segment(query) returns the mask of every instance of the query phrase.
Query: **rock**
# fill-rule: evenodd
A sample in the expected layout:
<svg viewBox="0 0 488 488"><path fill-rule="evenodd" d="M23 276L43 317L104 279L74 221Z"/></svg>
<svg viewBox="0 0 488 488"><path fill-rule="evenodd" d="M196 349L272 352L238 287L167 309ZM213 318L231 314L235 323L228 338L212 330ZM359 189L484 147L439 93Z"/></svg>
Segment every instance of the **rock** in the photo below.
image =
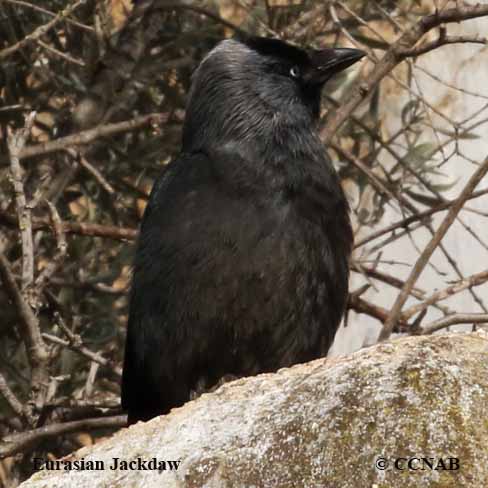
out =
<svg viewBox="0 0 488 488"><path fill-rule="evenodd" d="M453 333L431 336L408 337L364 349L348 357L318 360L269 374L237 380L172 411L169 415L122 430L106 441L78 451L74 456L85 463L85 470L46 470L38 472L21 486L25 488L105 487L224 488L279 487L336 488L473 487L486 488L488 484L488 333L478 332L469 334ZM134 461L133 469L111 470L115 458L127 462ZM154 458L160 462L161 471L146 469L136 463L147 462ZM89 461L101 461L105 468L97 471L87 469ZM380 456L389 465L385 471L374 467L381 464ZM393 461L400 458L396 470ZM170 461L178 461L177 469Z"/></svg>

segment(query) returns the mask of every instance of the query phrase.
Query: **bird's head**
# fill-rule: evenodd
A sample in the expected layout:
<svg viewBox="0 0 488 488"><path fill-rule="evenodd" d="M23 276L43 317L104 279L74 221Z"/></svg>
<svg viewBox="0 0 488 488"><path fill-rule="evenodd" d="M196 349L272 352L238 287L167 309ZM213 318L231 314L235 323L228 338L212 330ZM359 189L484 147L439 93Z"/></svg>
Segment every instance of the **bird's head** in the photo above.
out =
<svg viewBox="0 0 488 488"><path fill-rule="evenodd" d="M230 39L220 42L203 60L194 74L188 102L183 137L183 148L187 150L199 150L210 144L217 144L231 140L248 140L266 136L282 127L297 126L310 127L318 117L320 106L320 96L322 88L329 79L362 58L366 53L356 49L339 48L313 49L305 50L276 39L252 37L240 40Z"/></svg>

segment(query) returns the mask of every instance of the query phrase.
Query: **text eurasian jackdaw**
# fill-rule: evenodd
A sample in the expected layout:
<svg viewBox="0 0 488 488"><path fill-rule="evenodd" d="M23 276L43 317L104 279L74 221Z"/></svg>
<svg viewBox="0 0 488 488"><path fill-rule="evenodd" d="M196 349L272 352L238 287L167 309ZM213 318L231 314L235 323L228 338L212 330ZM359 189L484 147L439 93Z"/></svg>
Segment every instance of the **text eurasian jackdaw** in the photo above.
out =
<svg viewBox="0 0 488 488"><path fill-rule="evenodd" d="M322 87L332 76L364 57L363 51L348 49L303 50L275 39L256 38L240 40L224 40L206 56L194 74L185 119L181 154L166 167L154 186L143 218L134 266L122 386L122 405L129 415L129 423L152 418L186 402L193 392L214 386L223 376L249 376L326 356L345 309L348 290L348 264L353 240L346 199L335 171L316 132Z"/></svg>

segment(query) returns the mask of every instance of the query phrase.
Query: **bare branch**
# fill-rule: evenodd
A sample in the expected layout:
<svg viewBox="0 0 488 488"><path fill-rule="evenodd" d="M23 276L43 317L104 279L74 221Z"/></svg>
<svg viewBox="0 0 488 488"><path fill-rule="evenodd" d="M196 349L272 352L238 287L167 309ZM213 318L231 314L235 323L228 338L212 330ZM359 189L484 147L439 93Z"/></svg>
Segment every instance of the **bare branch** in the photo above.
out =
<svg viewBox="0 0 488 488"><path fill-rule="evenodd" d="M390 48L368 76L367 80L363 80L356 84L349 97L349 101L331 117L321 131L322 139L328 142L347 118L375 89L381 80L392 71L394 67L406 57L405 53L417 43L425 33L442 24L456 22L488 15L488 5L477 4L472 6L460 5L454 8L436 12L422 18L419 22L408 29L401 36Z"/></svg>
<svg viewBox="0 0 488 488"><path fill-rule="evenodd" d="M79 7L87 2L87 0L79 0L60 12L49 22L39 27L19 41L13 45L6 48L0 52L0 60L4 59L13 54L17 51L23 48L30 43L36 41L61 21L70 15Z"/></svg>
<svg viewBox="0 0 488 488"><path fill-rule="evenodd" d="M488 39L477 36L450 36L446 35L445 30L441 28L440 34L436 40L422 44L421 46L398 51L405 57L417 57L445 45L464 43L474 43L484 45L488 43Z"/></svg>
<svg viewBox="0 0 488 488"><path fill-rule="evenodd" d="M138 234L138 230L136 229L82 222L77 222L61 221L62 230L64 233L107 238L117 240L135 240ZM52 225L48 218L33 218L32 225L34 230L43 229L51 229ZM16 227L16 217L0 209L0 222L11 227Z"/></svg>
<svg viewBox="0 0 488 488"><path fill-rule="evenodd" d="M67 251L67 244L60 217L54 205L47 201L45 201L50 211L52 226L53 227L57 242L57 251L55 255L38 277L35 282L35 294L40 295L45 285L50 279L65 259Z"/></svg>
<svg viewBox="0 0 488 488"><path fill-rule="evenodd" d="M34 4L21 0L4 0L11 4L29 8L30 9L35 10L52 17L56 17L56 14L44 8ZM65 17L65 21L82 29L92 33L96 30L93 27L83 24L69 17Z"/></svg>
<svg viewBox="0 0 488 488"><path fill-rule="evenodd" d="M22 404L17 398L8 385L4 376L0 372L0 392L4 398L10 406L15 413L21 418L24 414L24 409Z"/></svg>
<svg viewBox="0 0 488 488"><path fill-rule="evenodd" d="M488 270L472 275L464 279L458 281L452 285L436 292L422 302L409 308L402 313L402 317L407 319L419 312L438 302L472 287L478 286L488 281Z"/></svg>
<svg viewBox="0 0 488 488"><path fill-rule="evenodd" d="M368 315L376 319L384 324L388 317L389 311L383 307L374 304L360 297L350 294L348 302L348 307L356 312ZM397 322L396 327L399 332L406 332L410 330L409 324L402 318Z"/></svg>
<svg viewBox="0 0 488 488"><path fill-rule="evenodd" d="M34 448L40 441L65 434L86 430L105 428L118 428L127 425L126 415L119 415L117 416L94 418L73 421L69 422L52 424L26 432L9 435L4 437L0 443L0 459L22 452L28 452Z"/></svg>
<svg viewBox="0 0 488 488"><path fill-rule="evenodd" d="M92 351L82 344L81 338L78 336L74 339L65 340L47 333L43 333L42 337L50 342L61 346L66 347L99 364L103 366L107 366L112 368L115 374L121 378L122 374L120 367L115 366L107 359L102 356L98 353Z"/></svg>
<svg viewBox="0 0 488 488"><path fill-rule="evenodd" d="M20 159L24 159L67 149L72 146L85 145L99 138L130 131L151 124L160 124L168 120L169 115L164 113L154 113L136 117L126 121L103 125L68 136L32 146L25 147L19 154Z"/></svg>
<svg viewBox="0 0 488 488"><path fill-rule="evenodd" d="M437 331L447 327L459 324L488 324L488 314L482 313L477 314L473 313L474 314L456 314L445 317L432 322L421 329L421 334L431 334Z"/></svg>
<svg viewBox="0 0 488 488"><path fill-rule="evenodd" d="M90 163L86 159L83 155L78 153L72 149L67 149L67 151L71 156L77 160L81 167L83 167L87 172L91 174L104 190L111 195L115 194L115 190L112 186L106 179L101 172Z"/></svg>
<svg viewBox="0 0 488 488"><path fill-rule="evenodd" d="M74 57L62 52L46 43L45 43L39 39L35 42L40 46L47 51L71 63L75 64L79 66L83 67L87 66L85 62L75 58Z"/></svg>
<svg viewBox="0 0 488 488"><path fill-rule="evenodd" d="M157 4L157 8L168 10L187 10L195 13L209 18L220 24L221 24L242 35L246 35L247 33L236 25L209 10L199 6L185 3L169 3L165 1L158 1Z"/></svg>
<svg viewBox="0 0 488 488"><path fill-rule="evenodd" d="M440 244L442 239L456 218L462 207L477 185L488 171L488 157L472 175L454 204L452 205L443 221L424 250L415 264L402 290L398 296L392 308L389 316L379 336L380 341L387 339L390 335L397 321L401 314L401 310L407 299L410 292L434 251Z"/></svg>
<svg viewBox="0 0 488 488"><path fill-rule="evenodd" d="M443 211L449 208L454 204L456 200L451 200L440 204L428 210L410 216L376 231L365 237L357 241L353 247L357 248L365 244L386 234L401 228L405 228L415 222L423 220L441 211ZM469 196L468 200L474 199L488 194L488 188L474 192Z"/></svg>
<svg viewBox="0 0 488 488"><path fill-rule="evenodd" d="M22 289L25 290L32 284L34 277L34 253L32 233L31 211L27 204L24 188L22 174L22 170L20 164L20 154L31 131L36 113L32 111L26 119L24 128L9 134L7 141L10 155L10 165L15 195L19 229L20 229L22 245Z"/></svg>
<svg viewBox="0 0 488 488"><path fill-rule="evenodd" d="M50 279L50 282L58 286L78 289L82 289L91 290L96 292L108 294L113 295L126 295L128 292L128 286L124 288L119 288L112 286L99 282L93 282L81 280L67 280L54 277Z"/></svg>
<svg viewBox="0 0 488 488"><path fill-rule="evenodd" d="M388 284L393 287L402 289L405 283L400 279L378 270L373 266L369 266L354 260L351 264L351 269L361 274L365 274L370 277L378 280ZM413 287L411 291L412 296L422 300L425 296L425 291L418 289L420 288Z"/></svg>
<svg viewBox="0 0 488 488"><path fill-rule="evenodd" d="M48 375L47 370L47 364L49 356L40 332L39 323L31 308L22 295L21 291L18 287L10 268L10 264L4 254L0 252L0 276L2 279L4 287L9 297L16 307L20 320L21 335L26 347L28 359L32 370L31 381L33 392L40 392L43 388L43 383L46 379Z"/></svg>
<svg viewBox="0 0 488 488"><path fill-rule="evenodd" d="M392 200L397 200L397 198L390 189L388 189L382 179L376 175L373 171L358 158L353 155L352 153L333 142L330 142L329 145L342 157L346 159L363 173L368 179L374 188L380 193L388 197Z"/></svg>

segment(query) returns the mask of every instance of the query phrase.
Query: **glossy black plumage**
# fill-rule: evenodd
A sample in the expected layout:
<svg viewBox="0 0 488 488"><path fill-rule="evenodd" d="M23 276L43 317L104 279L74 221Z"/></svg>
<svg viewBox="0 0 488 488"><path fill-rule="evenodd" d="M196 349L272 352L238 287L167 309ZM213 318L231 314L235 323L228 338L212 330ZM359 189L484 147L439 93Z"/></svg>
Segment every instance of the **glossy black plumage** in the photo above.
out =
<svg viewBox="0 0 488 488"><path fill-rule="evenodd" d="M334 74L361 58L364 53L354 50L305 51L276 40L254 38L243 41L227 40L219 44L202 62L194 76L187 107L181 154L166 168L154 186L143 220L135 261L122 388L122 406L128 411L130 423L162 414L187 401L193 391L212 387L225 375L248 376L324 356L332 343L346 304L348 285L348 264L352 243L348 206L336 174L315 131L322 85Z"/></svg>

